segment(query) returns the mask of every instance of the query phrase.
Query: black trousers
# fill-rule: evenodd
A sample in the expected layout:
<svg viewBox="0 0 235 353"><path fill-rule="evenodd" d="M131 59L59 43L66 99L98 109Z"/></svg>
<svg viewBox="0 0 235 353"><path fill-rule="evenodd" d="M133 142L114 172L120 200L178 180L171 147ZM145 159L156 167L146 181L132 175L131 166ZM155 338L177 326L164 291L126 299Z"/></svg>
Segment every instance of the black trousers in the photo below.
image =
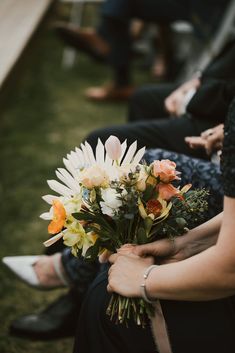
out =
<svg viewBox="0 0 235 353"><path fill-rule="evenodd" d="M143 122L139 122L123 125L118 125L105 128L94 131L86 138L93 148L96 146L99 137L103 143L110 135L115 135L122 141L127 140L129 145L136 140L137 140L139 148L144 146L147 148L160 148L182 153L199 158L209 159L208 158L203 150L193 150L188 147L184 141L185 136L200 135L201 132L213 126L211 122L199 120L185 116L179 119L161 119L154 121L151 120Z"/></svg>
<svg viewBox="0 0 235 353"><path fill-rule="evenodd" d="M102 6L101 17L101 22L97 30L100 35L110 43L111 50L109 58L109 63L113 70L114 76L114 80L117 85L125 85L129 83L130 79L129 75L130 73L131 47L131 39L129 31L130 19L137 18L150 22L161 23L167 24L177 20L185 20L189 21L189 0L106 0Z"/></svg>
<svg viewBox="0 0 235 353"><path fill-rule="evenodd" d="M161 301L163 311L168 327L170 339L172 345L173 353L235 353L235 341L234 330L235 320L234 297L224 299L204 302ZM74 349L74 353L152 353L157 352L149 325L145 330L130 322L129 327L114 324L106 314L106 309L110 299L110 294L107 293L107 272L105 271L96 277L83 303L79 318Z"/></svg>
<svg viewBox="0 0 235 353"><path fill-rule="evenodd" d="M129 124L111 126L99 129L90 133L86 139L94 149L97 143L99 137L103 143L110 135L115 135L122 141L127 140L129 145L137 139L139 149L144 146L147 148L161 148L199 158L209 159L204 150L191 150L183 139L187 136L194 136L199 135L203 131L214 126L215 123L191 116L187 114L181 117L170 118L164 108L164 100L172 91L176 85L157 85L145 87L140 89L135 93L130 102L129 115Z"/></svg>

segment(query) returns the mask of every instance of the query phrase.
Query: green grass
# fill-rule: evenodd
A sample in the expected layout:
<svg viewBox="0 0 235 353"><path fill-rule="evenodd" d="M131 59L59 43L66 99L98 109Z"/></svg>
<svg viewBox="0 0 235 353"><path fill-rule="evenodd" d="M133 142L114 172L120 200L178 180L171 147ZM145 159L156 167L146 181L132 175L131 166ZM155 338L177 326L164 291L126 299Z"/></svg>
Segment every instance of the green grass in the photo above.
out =
<svg viewBox="0 0 235 353"><path fill-rule="evenodd" d="M42 242L47 238L46 228L47 224L38 217L47 207L41 199L41 195L48 193L49 189L45 181L54 177L54 171L56 167L62 166L62 157L81 142L90 130L110 124L124 122L126 114L126 104L96 104L86 101L83 96L83 90L91 85L100 84L109 79L110 74L106 67L101 66L80 54L74 67L69 70L62 69L61 62L63 46L56 37L45 21L32 42L24 57L24 61L19 67L18 73L9 90L0 115L0 165L1 237L0 257L11 255L39 254L43 252ZM29 288L18 280L0 262L0 303L1 307L0 326L0 353L7 353L72 352L73 338L47 342L30 341L9 336L8 332L9 322L22 314L35 312L44 307L61 293L61 291L47 292L40 292ZM140 83L148 80L147 74L135 69L135 80Z"/></svg>

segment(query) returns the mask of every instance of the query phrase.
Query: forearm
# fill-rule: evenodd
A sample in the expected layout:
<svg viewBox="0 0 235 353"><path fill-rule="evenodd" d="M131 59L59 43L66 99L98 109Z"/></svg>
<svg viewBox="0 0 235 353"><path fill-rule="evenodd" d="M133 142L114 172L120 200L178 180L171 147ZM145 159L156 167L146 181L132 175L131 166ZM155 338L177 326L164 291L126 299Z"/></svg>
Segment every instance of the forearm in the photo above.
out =
<svg viewBox="0 0 235 353"><path fill-rule="evenodd" d="M166 299L171 300L196 301L200 301L213 300L229 296L235 294L235 273L224 268L223 261L219 258L215 245L209 249L198 255L182 261L172 264L162 265L153 270L150 274L146 282L147 293L150 298Z"/></svg>
<svg viewBox="0 0 235 353"><path fill-rule="evenodd" d="M235 245L234 238L235 220L234 216L235 212L235 201L225 197L224 209L224 213L227 217L223 216L223 220L217 243L212 247L197 255L177 263L159 266L151 272L147 280L147 288L149 296L163 299L200 301L217 299L235 294Z"/></svg>
<svg viewBox="0 0 235 353"><path fill-rule="evenodd" d="M176 251L183 251L185 256L183 257L187 258L199 253L210 247L216 243L218 236L222 220L223 213L219 214L212 219L195 228L191 230L186 234L181 237L176 238L175 241Z"/></svg>

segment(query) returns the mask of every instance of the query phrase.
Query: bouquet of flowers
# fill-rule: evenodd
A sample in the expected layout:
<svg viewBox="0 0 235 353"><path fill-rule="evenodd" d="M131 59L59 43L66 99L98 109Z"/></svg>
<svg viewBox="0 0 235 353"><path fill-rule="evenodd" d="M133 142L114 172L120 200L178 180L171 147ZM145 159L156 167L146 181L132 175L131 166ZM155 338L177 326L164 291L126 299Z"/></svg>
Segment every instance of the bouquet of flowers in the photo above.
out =
<svg viewBox="0 0 235 353"><path fill-rule="evenodd" d="M190 190L191 185L186 185L181 188L173 186L172 182L180 179L174 162L169 160L155 160L149 165L140 162L145 152L145 148L138 150L136 141L127 149L126 141L122 143L114 136L110 136L104 145L98 139L95 155L90 145L86 142L68 154L63 161L66 168L58 168L56 174L61 183L55 180L48 180L49 187L59 195L47 195L42 198L51 206L49 211L41 215L42 219L49 220L48 232L54 236L44 242L45 246L49 246L63 237L64 244L70 247L74 256L82 256L87 259L94 260L105 252L115 252L124 244L144 244L162 238L179 236L186 232L188 228L193 226L203 220L203 214L207 207L206 197L208 192L204 190ZM147 316L151 315L153 307L142 299L134 298L126 298L113 294L107 312L117 322L127 322L131 317L139 325L144 326Z"/></svg>

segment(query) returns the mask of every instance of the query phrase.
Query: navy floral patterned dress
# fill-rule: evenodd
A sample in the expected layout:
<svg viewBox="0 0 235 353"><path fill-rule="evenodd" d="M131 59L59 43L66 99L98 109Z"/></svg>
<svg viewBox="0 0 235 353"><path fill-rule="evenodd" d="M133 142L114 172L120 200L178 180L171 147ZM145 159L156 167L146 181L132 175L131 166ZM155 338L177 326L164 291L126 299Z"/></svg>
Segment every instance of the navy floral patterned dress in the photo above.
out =
<svg viewBox="0 0 235 353"><path fill-rule="evenodd" d="M166 320L173 353L235 353L235 337L234 333L235 323L235 300L233 296L225 299L201 302L190 302L161 300L162 309ZM80 313L74 349L74 353L152 353L157 352L152 336L150 328L142 329L131 323L128 329L122 325L116 325L112 323L105 313L110 297L106 290L107 282L107 268L104 272L100 273L92 284L85 299ZM193 160L187 157L169 152L157 150L149 151L146 155L146 160L159 159L173 159L177 164L177 169L182 170L182 183L192 182L196 186L206 186L210 188L212 197L211 206L214 214L222 208L222 185L226 196L235 197L235 99L229 113L225 128L225 136L222 163L222 179L218 166L198 160Z"/></svg>

